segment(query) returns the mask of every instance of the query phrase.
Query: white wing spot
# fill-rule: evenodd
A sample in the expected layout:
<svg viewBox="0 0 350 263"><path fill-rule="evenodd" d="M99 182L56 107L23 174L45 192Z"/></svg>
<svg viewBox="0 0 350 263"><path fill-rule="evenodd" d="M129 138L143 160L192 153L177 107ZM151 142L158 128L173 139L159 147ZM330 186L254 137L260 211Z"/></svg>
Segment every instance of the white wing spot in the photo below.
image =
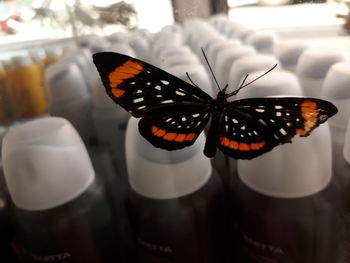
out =
<svg viewBox="0 0 350 263"><path fill-rule="evenodd" d="M241 130L245 130L246 128L246 126L241 126Z"/></svg>
<svg viewBox="0 0 350 263"><path fill-rule="evenodd" d="M282 116L282 113L280 112L276 112L276 116L278 117Z"/></svg>
<svg viewBox="0 0 350 263"><path fill-rule="evenodd" d="M161 80L161 82L165 85L169 85L170 82L165 80Z"/></svg>
<svg viewBox="0 0 350 263"><path fill-rule="evenodd" d="M171 100L165 100L161 102L162 104L173 103L174 101L170 99Z"/></svg>
<svg viewBox="0 0 350 263"><path fill-rule="evenodd" d="M236 124L238 123L238 120L236 119L232 119L232 122Z"/></svg>
<svg viewBox="0 0 350 263"><path fill-rule="evenodd" d="M138 103L144 101L144 99L142 96L141 98L137 98L133 100L134 103Z"/></svg>
<svg viewBox="0 0 350 263"><path fill-rule="evenodd" d="M187 119L184 115L181 119L182 121L186 121Z"/></svg>
<svg viewBox="0 0 350 263"><path fill-rule="evenodd" d="M169 118L165 120L165 122L169 122L173 119L171 118Z"/></svg>
<svg viewBox="0 0 350 263"><path fill-rule="evenodd" d="M228 132L229 126L227 125L225 125L225 129L227 133Z"/></svg>
<svg viewBox="0 0 350 263"><path fill-rule="evenodd" d="M195 118L199 117L201 115L198 113L191 115Z"/></svg>
<svg viewBox="0 0 350 263"><path fill-rule="evenodd" d="M159 98L160 98L164 97L163 96L159 94L157 95L155 96Z"/></svg>
<svg viewBox="0 0 350 263"><path fill-rule="evenodd" d="M287 131L286 133L285 129L281 128L280 131L281 134L285 136L286 134L287 136Z"/></svg>
<svg viewBox="0 0 350 263"><path fill-rule="evenodd" d="M146 108L146 106L144 105L136 108L139 110Z"/></svg>
<svg viewBox="0 0 350 263"><path fill-rule="evenodd" d="M176 92L176 94L181 96L185 96L186 94L180 91L176 90L175 94Z"/></svg>
<svg viewBox="0 0 350 263"><path fill-rule="evenodd" d="M264 120L260 119L259 118L259 122L265 126L267 126Z"/></svg>
<svg viewBox="0 0 350 263"><path fill-rule="evenodd" d="M147 82L146 85L150 86L151 84L151 82Z"/></svg>
<svg viewBox="0 0 350 263"><path fill-rule="evenodd" d="M270 122L275 123L275 120L274 119L270 119Z"/></svg>
<svg viewBox="0 0 350 263"><path fill-rule="evenodd" d="M161 86L160 85L156 85L154 88L157 90L161 90Z"/></svg>
<svg viewBox="0 0 350 263"><path fill-rule="evenodd" d="M290 113L288 112L287 111L286 116L290 116Z"/></svg>
<svg viewBox="0 0 350 263"><path fill-rule="evenodd" d="M265 112L265 109L260 109L259 108L255 109L256 112L260 112L261 113Z"/></svg>
<svg viewBox="0 0 350 263"><path fill-rule="evenodd" d="M275 105L275 109L283 109L283 106L279 105Z"/></svg>
<svg viewBox="0 0 350 263"><path fill-rule="evenodd" d="M198 127L201 123L201 121L198 121L195 127Z"/></svg>
<svg viewBox="0 0 350 263"><path fill-rule="evenodd" d="M129 84L133 85L137 82L134 81Z"/></svg>

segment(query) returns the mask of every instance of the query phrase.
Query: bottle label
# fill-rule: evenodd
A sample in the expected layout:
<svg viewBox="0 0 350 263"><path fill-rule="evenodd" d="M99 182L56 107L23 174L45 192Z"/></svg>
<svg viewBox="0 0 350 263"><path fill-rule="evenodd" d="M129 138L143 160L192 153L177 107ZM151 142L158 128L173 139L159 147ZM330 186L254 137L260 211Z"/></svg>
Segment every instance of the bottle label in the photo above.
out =
<svg viewBox="0 0 350 263"><path fill-rule="evenodd" d="M144 249L158 256L167 257L172 257L174 251L172 247L168 245L162 244L158 244L151 242L146 241L138 237L137 240L138 245Z"/></svg>
<svg viewBox="0 0 350 263"><path fill-rule="evenodd" d="M238 223L239 246L243 249L237 253L242 253L243 257L253 263L269 263L290 262L287 259L289 255L288 252L289 237L288 226L276 218L269 217L257 219L257 216L245 211L244 215Z"/></svg>

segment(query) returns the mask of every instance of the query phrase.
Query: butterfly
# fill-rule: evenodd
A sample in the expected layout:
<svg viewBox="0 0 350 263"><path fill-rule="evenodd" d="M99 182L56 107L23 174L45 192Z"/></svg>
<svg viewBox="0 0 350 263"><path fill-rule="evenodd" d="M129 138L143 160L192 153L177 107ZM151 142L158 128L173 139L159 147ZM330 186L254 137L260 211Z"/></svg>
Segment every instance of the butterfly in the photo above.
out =
<svg viewBox="0 0 350 263"><path fill-rule="evenodd" d="M167 150L177 150L191 145L195 142L199 135L208 126L204 154L208 157L215 157L217 148L230 157L237 159L252 159L269 151L278 145L289 142L295 135L308 136L313 130L330 117L337 113L337 108L330 102L316 98L302 97L274 97L250 98L230 101L228 100L253 81L244 85L247 75L238 89L232 92L227 91L228 84L222 89L218 86L219 90L217 96L213 98L201 89L189 78L192 85L162 70L143 61L121 54L109 52L101 52L93 55L93 61L99 73L107 93L114 101L136 118L141 118L138 125L140 134L155 147ZM272 68L254 81L268 73ZM207 59L203 50L203 55Z"/></svg>

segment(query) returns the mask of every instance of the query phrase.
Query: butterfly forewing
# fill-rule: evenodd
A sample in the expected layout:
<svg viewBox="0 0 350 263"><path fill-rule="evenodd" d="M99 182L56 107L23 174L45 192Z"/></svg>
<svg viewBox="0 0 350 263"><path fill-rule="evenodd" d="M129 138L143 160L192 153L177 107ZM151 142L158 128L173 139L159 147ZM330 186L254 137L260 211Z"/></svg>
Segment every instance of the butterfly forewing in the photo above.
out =
<svg viewBox="0 0 350 263"><path fill-rule="evenodd" d="M208 123L210 116L210 112L208 106L201 104L184 105L180 103L179 104L152 111L153 112L142 118L139 123L139 130L142 136L143 136L156 147L168 150L173 150L180 149L193 144Z"/></svg>
<svg viewBox="0 0 350 263"><path fill-rule="evenodd" d="M93 55L94 62L99 72L104 85L109 96L118 104L128 111L135 117L141 117L150 110L179 102L190 103L196 102L205 103L211 100L210 96L198 88L189 84L182 80L160 69L140 60L121 54L109 52L98 53Z"/></svg>
<svg viewBox="0 0 350 263"><path fill-rule="evenodd" d="M235 158L244 159L250 159L270 150L279 144L290 142L292 137L296 135L307 136L317 127L338 111L333 104L323 100L311 98L288 97L289 98L264 98L244 99L231 102L225 111L222 120L220 130L219 148L224 152Z"/></svg>

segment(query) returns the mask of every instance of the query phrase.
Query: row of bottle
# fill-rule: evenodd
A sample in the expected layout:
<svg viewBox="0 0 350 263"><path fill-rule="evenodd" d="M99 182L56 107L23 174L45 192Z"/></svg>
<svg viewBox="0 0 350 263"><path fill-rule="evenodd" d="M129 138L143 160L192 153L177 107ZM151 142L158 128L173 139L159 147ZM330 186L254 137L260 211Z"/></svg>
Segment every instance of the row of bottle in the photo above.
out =
<svg viewBox="0 0 350 263"><path fill-rule="evenodd" d="M13 204L6 211L9 215L7 219L4 238L11 239L12 247L20 262L175 262L345 262L346 234L340 211L334 198L337 190L331 182L330 145L328 127L323 125L308 141L301 139L290 145L284 145L269 153L252 161L239 161L237 173L231 176L228 188L224 187L221 178L212 167L210 161L202 154L205 138L202 134L194 145L180 151L170 152L155 148L139 135L137 128L138 121L133 118L129 120L126 135L126 155L130 187L126 192L112 193L121 189L118 180L106 181L105 175L95 173L84 144L70 123L61 118L49 117L29 122L11 129L3 141L2 156L6 181ZM128 221L122 221L125 212ZM301 149L306 155L300 156ZM14 236L10 235L13 228Z"/></svg>
<svg viewBox="0 0 350 263"><path fill-rule="evenodd" d="M7 59L1 60L0 63L0 125L8 125L16 121L27 119L45 114L47 110L47 100L46 91L44 85L44 72L46 67L56 62L61 55L61 49L57 47L45 50L38 48L33 49L28 52L20 52Z"/></svg>
<svg viewBox="0 0 350 263"><path fill-rule="evenodd" d="M129 123L126 141L126 161L128 165L128 189L120 189L120 180L108 179L107 196L114 203L106 208L114 216L111 224L117 227L116 236L111 229L101 236L103 245L110 235L117 239L107 244L131 244L131 251L137 251L137 256L127 258L128 262L204 262L223 262L227 261L249 262L342 262L346 256L346 234L342 210L337 208L335 185L331 179L329 130L323 125L309 138L294 141L292 145L284 145L256 160L239 162L236 175L216 175L209 162L202 155L203 137L195 145L182 151L168 152L153 148L137 132L137 122L132 119ZM38 189L46 189L52 194L57 194L47 184L28 187L33 180L25 181L21 190L9 188L14 202L21 212L15 212L18 221L28 220L28 224L20 223L20 239L16 242L17 252L35 262L45 261L82 262L105 262L102 255L110 255L107 251L99 253L102 249L92 244L100 239L93 233L100 225L93 226L92 222L78 224L87 227L70 238L72 242L64 246L67 240L65 232L73 233L74 222L87 222L80 217L74 220L59 216L67 208L74 199L80 206L80 197L84 199L82 192L89 193L87 186L92 178L83 179L84 186L78 187L69 180L69 167L83 167L87 169L92 165L79 162L75 157L87 155L81 153L67 154L69 150L54 154L45 152L46 149L52 149L56 140L45 136L34 136L43 132L54 133L63 125L61 120L56 124L44 123L40 125L36 123L27 130L10 141L26 144L17 138L26 135L30 138L30 146L35 146L36 139L43 138L50 147L39 147L40 154L19 150L12 155L15 162L12 166L21 170L17 174L29 174L19 163L22 155L32 157L30 175L52 174L52 179L61 178L64 186L72 185L73 195L65 192L65 187L57 187L59 181L49 179L45 183L52 182L60 193L53 199L37 198L34 203L28 196L35 197ZM105 116L104 129L111 111L119 109L95 98L93 110L95 118ZM68 63L64 72L76 79L81 73L75 63ZM55 220L49 221L62 227L50 226L51 231L37 233L45 220L50 220L52 213ZM62 74L51 75L58 89L67 85ZM21 197L30 204L23 204L13 197L15 192L29 193ZM109 138L98 137L105 140L104 151L109 143L114 140L112 131ZM61 114L72 111L63 111L65 104L64 100L57 100L57 105L61 104ZM123 203L127 203L127 220L123 220ZM54 204L50 203L43 206L38 200L55 200ZM79 89L85 85L86 76L84 73L79 84ZM85 126L76 125L83 136ZM224 176L227 187L223 187L220 181ZM118 252L116 256L121 262L124 256ZM87 115L76 114L75 121ZM111 150L118 151L115 147L122 148L119 142ZM73 132L66 132L64 137L69 138ZM70 198L57 201L57 196ZM64 94L52 97L62 99ZM62 165L62 155L67 157ZM97 156L91 153L90 143L89 156ZM74 170L74 179L79 171ZM65 140L58 140L66 146ZM35 159L39 166L33 166ZM59 175L54 175L53 171L58 171ZM103 233L102 229L94 233ZM100 114L95 114L98 107ZM83 97L76 93L78 99ZM19 185L16 179L14 185ZM81 248L76 248L79 242ZM73 104L77 107L82 104Z"/></svg>

